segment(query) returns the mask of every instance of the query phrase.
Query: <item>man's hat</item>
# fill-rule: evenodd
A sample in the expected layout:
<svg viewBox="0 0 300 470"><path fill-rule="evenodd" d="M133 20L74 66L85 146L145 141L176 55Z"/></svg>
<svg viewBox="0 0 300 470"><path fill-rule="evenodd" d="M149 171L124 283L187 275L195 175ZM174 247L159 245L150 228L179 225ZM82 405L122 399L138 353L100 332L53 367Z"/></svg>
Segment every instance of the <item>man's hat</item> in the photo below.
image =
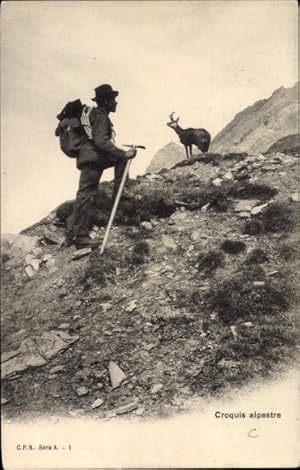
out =
<svg viewBox="0 0 300 470"><path fill-rule="evenodd" d="M103 84L96 88L95 89L95 95L96 95L93 99L92 97L92 101L95 101L104 97L114 97L118 96L119 92L112 89L111 85L107 84Z"/></svg>

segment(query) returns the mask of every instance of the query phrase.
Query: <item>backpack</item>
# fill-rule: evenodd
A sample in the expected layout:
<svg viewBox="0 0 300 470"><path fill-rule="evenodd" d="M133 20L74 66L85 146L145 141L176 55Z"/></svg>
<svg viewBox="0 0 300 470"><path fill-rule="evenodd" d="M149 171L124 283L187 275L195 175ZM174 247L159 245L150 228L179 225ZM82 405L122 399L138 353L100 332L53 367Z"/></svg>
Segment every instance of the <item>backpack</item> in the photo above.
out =
<svg viewBox="0 0 300 470"><path fill-rule="evenodd" d="M92 109L82 104L80 100L76 100L72 102L68 102L61 112L57 117L60 121L56 129L55 134L59 139L60 147L64 154L71 158L75 158L78 157L81 145L91 138L91 126L89 120L89 116Z"/></svg>

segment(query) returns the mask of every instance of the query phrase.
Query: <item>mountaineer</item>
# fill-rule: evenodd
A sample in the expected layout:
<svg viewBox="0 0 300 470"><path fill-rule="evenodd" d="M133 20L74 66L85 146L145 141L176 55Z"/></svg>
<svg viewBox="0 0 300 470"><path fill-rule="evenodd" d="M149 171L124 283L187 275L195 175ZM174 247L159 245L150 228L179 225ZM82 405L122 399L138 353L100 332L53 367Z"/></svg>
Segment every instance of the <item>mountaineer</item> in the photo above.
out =
<svg viewBox="0 0 300 470"><path fill-rule="evenodd" d="M72 218L72 230L68 229L65 244L69 245L74 242L78 249L86 247L93 248L100 244L100 240L92 240L89 236L89 232L91 224L91 219L90 215L93 207L94 198L97 192L100 179L104 169L114 167L114 182L113 199L118 190L126 164L127 160L136 157L136 149L130 148L127 152L119 148L114 144L114 134L113 126L109 118L109 113L116 111L117 105L116 98L120 92L113 90L110 84L103 84L95 89L95 97L91 99L96 102L97 107L93 108L89 115L89 121L91 132L91 138L87 140L80 147L77 159L77 167L80 171L79 189L77 191Z"/></svg>

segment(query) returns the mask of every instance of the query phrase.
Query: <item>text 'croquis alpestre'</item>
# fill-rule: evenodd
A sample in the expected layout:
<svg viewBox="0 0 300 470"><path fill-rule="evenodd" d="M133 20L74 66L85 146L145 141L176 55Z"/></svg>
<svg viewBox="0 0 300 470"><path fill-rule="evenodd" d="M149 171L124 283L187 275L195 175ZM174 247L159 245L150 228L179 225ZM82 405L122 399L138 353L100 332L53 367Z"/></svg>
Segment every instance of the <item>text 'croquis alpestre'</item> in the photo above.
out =
<svg viewBox="0 0 300 470"><path fill-rule="evenodd" d="M256 412L258 411L250 412L226 412L216 411L214 415L216 417L214 418L223 419L243 419L247 418L254 419L279 419L283 416L282 415L281 413L272 411L273 412Z"/></svg>

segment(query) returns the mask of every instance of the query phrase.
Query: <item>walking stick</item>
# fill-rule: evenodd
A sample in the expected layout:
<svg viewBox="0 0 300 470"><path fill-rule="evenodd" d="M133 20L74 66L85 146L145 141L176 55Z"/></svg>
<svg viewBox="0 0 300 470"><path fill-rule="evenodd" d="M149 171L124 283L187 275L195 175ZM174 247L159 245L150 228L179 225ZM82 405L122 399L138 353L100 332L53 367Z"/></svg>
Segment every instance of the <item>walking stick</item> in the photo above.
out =
<svg viewBox="0 0 300 470"><path fill-rule="evenodd" d="M112 210L106 230L102 244L100 248L100 255L103 254L109 235L110 231L118 206L122 193L125 184L126 178L128 174L132 159L131 159L127 161L122 177L121 181L113 206ZM145 149L145 147L141 146L129 145L131 146L127 145L126 146L134 148L141 148Z"/></svg>

